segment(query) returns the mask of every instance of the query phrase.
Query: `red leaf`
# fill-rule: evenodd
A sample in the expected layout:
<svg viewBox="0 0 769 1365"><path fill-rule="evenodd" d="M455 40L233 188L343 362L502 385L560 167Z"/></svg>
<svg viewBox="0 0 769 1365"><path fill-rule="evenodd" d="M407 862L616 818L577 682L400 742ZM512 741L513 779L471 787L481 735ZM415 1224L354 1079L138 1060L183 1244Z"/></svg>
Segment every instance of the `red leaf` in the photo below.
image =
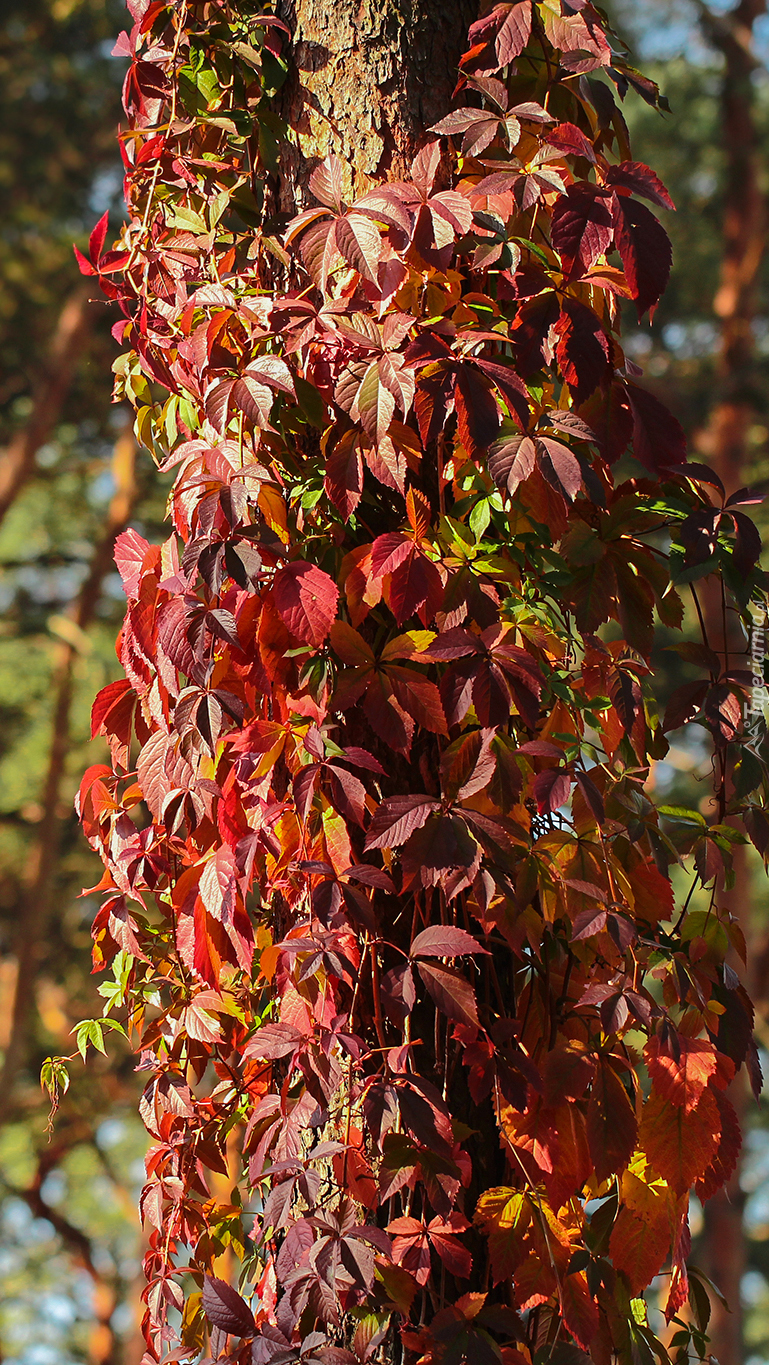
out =
<svg viewBox="0 0 769 1365"><path fill-rule="evenodd" d="M456 1231L464 1231L469 1225L463 1215L453 1212L446 1222L437 1217L431 1220L427 1232L433 1247L451 1274L459 1278L469 1278L472 1272L473 1262L470 1251L460 1243L453 1234Z"/></svg>
<svg viewBox="0 0 769 1365"><path fill-rule="evenodd" d="M577 126L569 122L565 122L557 125L555 129L548 132L546 139L548 145L553 146L569 155L584 157L592 163L596 164L596 156L594 146Z"/></svg>
<svg viewBox="0 0 769 1365"><path fill-rule="evenodd" d="M598 1308L589 1290L586 1278L582 1271L565 1275L561 1288L563 1319L566 1326L573 1336L578 1345L587 1351L591 1342L597 1331L599 1323Z"/></svg>
<svg viewBox="0 0 769 1365"><path fill-rule="evenodd" d="M633 434L633 418L625 386L617 381L595 392L585 403L580 405L580 413L592 430L605 459L612 464L625 452Z"/></svg>
<svg viewBox="0 0 769 1365"><path fill-rule="evenodd" d="M584 275L607 250L612 240L613 232L612 215L606 197L602 197L596 187L581 182L569 187L565 195L559 197L553 209L551 233L552 245L560 255L566 280Z"/></svg>
<svg viewBox="0 0 769 1365"><path fill-rule="evenodd" d="M627 161L609 167L605 177L607 184L621 186L639 194L661 207L672 210L675 206L666 188L655 172L643 163Z"/></svg>
<svg viewBox="0 0 769 1365"><path fill-rule="evenodd" d="M556 356L561 372L576 402L581 401L592 393L610 371L609 345L601 324L594 312L576 300L565 296L562 310L555 328L558 339L556 346Z"/></svg>
<svg viewBox="0 0 769 1365"><path fill-rule="evenodd" d="M277 572L273 584L273 592L276 609L290 633L296 638L306 643L317 646L324 642L335 619L338 597L338 588L329 575L315 566L303 561L296 561Z"/></svg>
<svg viewBox="0 0 769 1365"><path fill-rule="evenodd" d="M325 206L340 213L343 203L343 164L336 155L331 155L325 159L322 164L314 169L309 180L309 188L314 197Z"/></svg>
<svg viewBox="0 0 769 1365"><path fill-rule="evenodd" d="M728 742L736 738L741 726L742 716L740 701L733 691L725 684L716 684L707 688L703 708L706 720L717 743Z"/></svg>
<svg viewBox="0 0 769 1365"><path fill-rule="evenodd" d="M711 1163L700 1178L695 1183L695 1191L703 1203L728 1182L736 1167L742 1143L742 1136L739 1118L730 1100L723 1093L716 1093L714 1097L718 1107L721 1123L721 1130L718 1147Z"/></svg>
<svg viewBox="0 0 769 1365"><path fill-rule="evenodd" d="M137 777L144 798L155 820L160 820L164 801L171 791L191 787L193 780L193 769L177 749L172 739L161 730L157 730L150 737L139 753L137 761Z"/></svg>
<svg viewBox="0 0 769 1365"><path fill-rule="evenodd" d="M443 591L443 581L435 564L412 544L412 551L393 571L384 585L384 595L399 627L403 624L417 612L424 625L432 619L441 602Z"/></svg>
<svg viewBox="0 0 769 1365"><path fill-rule="evenodd" d="M460 928L436 925L424 929L416 936L411 945L410 954L412 959L419 957L454 957L466 955L475 955L486 952L473 936Z"/></svg>
<svg viewBox="0 0 769 1365"><path fill-rule="evenodd" d="M304 1034L290 1024L277 1022L262 1026L250 1039L243 1050L243 1056L264 1060L275 1060L294 1053L304 1040Z"/></svg>
<svg viewBox="0 0 769 1365"><path fill-rule="evenodd" d="M649 1039L644 1049L644 1054L654 1090L671 1103L683 1107L687 1114L697 1105L703 1092L718 1071L719 1061L714 1045L707 1040L690 1038L676 1034L664 1041L656 1035Z"/></svg>
<svg viewBox="0 0 769 1365"><path fill-rule="evenodd" d="M539 465L544 476L553 487L570 501L574 499L582 484L582 475L579 463L568 447L559 442L547 437L540 437L537 441L537 450Z"/></svg>
<svg viewBox="0 0 769 1365"><path fill-rule="evenodd" d="M705 1089L696 1105L687 1113L683 1107L672 1104L654 1090L645 1102L638 1137L640 1147L644 1150L654 1170L661 1176L680 1194L686 1193L696 1181L703 1177L713 1161L718 1148L721 1130L720 1114L715 1096L710 1089Z"/></svg>
<svg viewBox="0 0 769 1365"><path fill-rule="evenodd" d="M666 232L652 212L637 201L621 195L614 195L612 203L615 245L622 259L626 277L636 304L639 320L648 309L656 305L668 282L672 261L672 249Z"/></svg>
<svg viewBox="0 0 769 1365"><path fill-rule="evenodd" d="M471 631L463 627L456 627L439 634L424 653L424 657L434 660L445 661L455 660L481 652L481 643L478 637Z"/></svg>
<svg viewBox="0 0 769 1365"><path fill-rule="evenodd" d="M246 373L235 382L226 394L228 404L231 403L243 412L256 425L263 429L268 429L270 422L270 417L274 396L270 387L266 384L258 382L253 376ZM211 417L220 430L224 430L224 421L218 418Z"/></svg>
<svg viewBox="0 0 769 1365"><path fill-rule="evenodd" d="M374 665L374 655L370 647L363 639L361 635L346 622L340 620L334 622L330 630L330 640L332 647L344 664L354 667L370 667Z"/></svg>
<svg viewBox="0 0 769 1365"><path fill-rule="evenodd" d="M150 548L149 542L131 527L116 537L114 549L114 558L123 583L124 589L129 600L138 598L140 589L144 558Z"/></svg>
<svg viewBox="0 0 769 1365"><path fill-rule="evenodd" d="M622 1171L626 1166L635 1148L638 1129L634 1111L625 1089L609 1062L601 1058L594 1078L587 1110L587 1132L597 1180L600 1184L611 1175Z"/></svg>
<svg viewBox="0 0 769 1365"><path fill-rule="evenodd" d="M97 272L88 259L77 246L73 244L73 249L78 265L81 274L85 276L94 276ZM118 324L122 327L123 323Z"/></svg>
<svg viewBox="0 0 769 1365"><path fill-rule="evenodd" d="M202 1299L203 1310L212 1324L231 1335L243 1338L252 1336L256 1330L253 1313L239 1293L225 1282L206 1273L204 1280Z"/></svg>
<svg viewBox="0 0 769 1365"><path fill-rule="evenodd" d="M229 418L230 402L237 381L231 379L213 384L206 393L205 402L205 410L207 418L219 433L224 433ZM239 389L241 397L249 392L248 387ZM251 396L254 401L255 406L261 413L261 408L257 405L252 391Z"/></svg>
<svg viewBox="0 0 769 1365"><path fill-rule="evenodd" d="M373 542L371 553L371 568L373 576L378 578L391 573L403 563L414 550L414 540L400 532L382 534Z"/></svg>
<svg viewBox="0 0 769 1365"><path fill-rule="evenodd" d="M201 899L206 909L214 918L227 924L232 921L235 909L237 886L237 877L234 853L227 843L217 846L213 857L207 861L201 874L199 888Z"/></svg>
<svg viewBox="0 0 769 1365"><path fill-rule="evenodd" d="M99 692L93 704L91 715L91 739L100 734L105 733L110 714L124 698L130 695L133 697L133 690L128 680L124 678L109 684Z"/></svg>
<svg viewBox="0 0 769 1365"><path fill-rule="evenodd" d="M512 367L483 358L477 360L476 364L483 374L490 378L505 399L512 416L516 418L524 428L528 426L530 418L528 390Z"/></svg>
<svg viewBox="0 0 769 1365"><path fill-rule="evenodd" d="M534 796L537 802L539 813L552 812L556 811L568 801L571 790L572 780L569 774L564 771L552 768L544 770L535 777L533 787Z"/></svg>
<svg viewBox="0 0 769 1365"><path fill-rule="evenodd" d="M496 56L500 67L505 67L517 58L527 45L531 33L532 17L531 0L519 0L509 6L498 6L494 13L501 11L505 16L496 36L495 43Z"/></svg>
<svg viewBox="0 0 769 1365"><path fill-rule="evenodd" d="M293 377L287 363L280 356L268 353L258 356L246 366L245 375L253 377L259 383L270 387L296 398L296 394Z"/></svg>
<svg viewBox="0 0 769 1365"><path fill-rule="evenodd" d="M401 708L418 724L431 733L442 735L448 735L447 724L440 693L434 683L415 670L391 664L384 673L392 689L394 697Z"/></svg>
<svg viewBox="0 0 769 1365"><path fill-rule="evenodd" d="M586 939L600 932L605 928L607 920L607 912L604 906L596 905L579 912L574 919L571 938L573 942Z"/></svg>
<svg viewBox="0 0 769 1365"><path fill-rule="evenodd" d="M536 444L530 436L518 435L511 437L502 437L492 443L488 453L489 471L494 481L500 489L514 495L520 483L528 479L534 469L536 458Z"/></svg>
<svg viewBox="0 0 769 1365"><path fill-rule="evenodd" d="M469 981L460 973L454 969L445 966L420 961L416 964L420 975L434 1002L446 1017L457 1022L477 1026L479 1022L474 989Z"/></svg>
<svg viewBox="0 0 769 1365"><path fill-rule="evenodd" d="M480 460L499 431L500 416L496 401L487 384L483 382L478 369L468 364L457 366L455 393L455 401L459 438L470 456Z"/></svg>
<svg viewBox="0 0 769 1365"><path fill-rule="evenodd" d="M345 260L361 274L376 284L378 265L382 250L382 243L379 230L371 218L359 213L352 212L338 219L336 226L336 243Z"/></svg>
<svg viewBox="0 0 769 1365"><path fill-rule="evenodd" d="M672 1239L670 1195L665 1186L648 1185L627 1171L622 1178L622 1193L624 1201L611 1232L609 1249L616 1269L627 1276L631 1293L639 1294L660 1269L670 1252Z"/></svg>
<svg viewBox="0 0 769 1365"><path fill-rule="evenodd" d="M687 448L686 437L681 425L660 400L649 392L633 384L626 384L626 391L633 418L633 453L646 467L655 473L662 473L671 466L683 463L686 459Z"/></svg>
<svg viewBox="0 0 769 1365"><path fill-rule="evenodd" d="M396 847L404 843L415 830L421 828L432 813L439 809L439 803L427 796L421 795L391 797L381 803L372 820L365 846L367 850L373 848Z"/></svg>
<svg viewBox="0 0 769 1365"><path fill-rule="evenodd" d="M605 811L603 797L587 773L577 770L573 775L583 797L599 825L603 825L605 818Z"/></svg>
<svg viewBox="0 0 769 1365"><path fill-rule="evenodd" d="M395 398L389 389L382 383L378 361L373 361L368 367L356 392L350 410L350 415L354 421L359 421L374 443L381 441L387 433L395 411Z"/></svg>
<svg viewBox="0 0 769 1365"><path fill-rule="evenodd" d="M667 706L663 723L663 731L667 732L677 729L689 721L700 709L707 691L707 682L689 682L676 689L670 697Z"/></svg>
<svg viewBox="0 0 769 1365"><path fill-rule="evenodd" d="M89 253L91 264L96 267L102 254L109 221L109 211L107 210L98 221L91 232L89 240Z"/></svg>

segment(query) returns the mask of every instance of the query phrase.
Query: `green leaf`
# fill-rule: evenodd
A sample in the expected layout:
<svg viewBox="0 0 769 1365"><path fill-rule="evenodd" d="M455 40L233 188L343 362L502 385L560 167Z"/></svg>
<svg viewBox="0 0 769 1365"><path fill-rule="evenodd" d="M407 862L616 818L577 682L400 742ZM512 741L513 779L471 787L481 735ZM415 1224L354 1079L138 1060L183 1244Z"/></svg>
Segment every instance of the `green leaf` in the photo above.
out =
<svg viewBox="0 0 769 1365"><path fill-rule="evenodd" d="M124 1026L116 1020L109 1018L82 1020L72 1031L75 1036L76 1044L81 1055L85 1061L89 1043L102 1054L106 1056L106 1048L104 1044L104 1028L119 1032L122 1036L127 1037Z"/></svg>
<svg viewBox="0 0 769 1365"><path fill-rule="evenodd" d="M47 1092L53 1104L58 1106L59 1096L67 1093L70 1085L70 1078L66 1059L58 1056L45 1058L40 1071L40 1084Z"/></svg>

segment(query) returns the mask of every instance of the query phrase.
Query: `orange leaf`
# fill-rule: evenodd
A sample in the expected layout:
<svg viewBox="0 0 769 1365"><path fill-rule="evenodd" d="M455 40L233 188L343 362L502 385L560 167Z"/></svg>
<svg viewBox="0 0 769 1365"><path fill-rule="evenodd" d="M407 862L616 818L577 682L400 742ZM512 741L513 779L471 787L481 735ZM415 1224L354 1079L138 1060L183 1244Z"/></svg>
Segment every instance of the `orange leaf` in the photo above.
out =
<svg viewBox="0 0 769 1365"><path fill-rule="evenodd" d="M509 1279L526 1256L526 1249L523 1243L523 1236L531 1221L531 1211L528 1197L523 1193L507 1187L498 1187L484 1192L480 1197L476 1208L474 1221L488 1236L494 1284Z"/></svg>
<svg viewBox="0 0 769 1365"><path fill-rule="evenodd" d="M627 869L634 899L634 908L636 917L653 924L672 917L674 905L673 890L670 880L662 875L652 862L641 862L635 868Z"/></svg>
<svg viewBox="0 0 769 1365"><path fill-rule="evenodd" d="M580 1272L568 1274L564 1279L561 1288L561 1304L564 1322L579 1346L587 1350L598 1328L598 1311L597 1306L589 1291L585 1274Z"/></svg>
<svg viewBox="0 0 769 1365"><path fill-rule="evenodd" d="M704 1089L696 1106L687 1113L682 1106L672 1104L654 1090L645 1103L639 1131L639 1144L647 1156L652 1167L680 1194L687 1192L696 1180L700 1179L711 1164L718 1147L721 1130L721 1118L713 1091Z"/></svg>
<svg viewBox="0 0 769 1365"><path fill-rule="evenodd" d="M697 1105L710 1080L716 1076L718 1065L718 1057L714 1045L707 1040L674 1035L674 1039L665 1042L656 1034L647 1043L644 1049L644 1055L655 1091L665 1099L678 1106L682 1106L687 1114Z"/></svg>
<svg viewBox="0 0 769 1365"><path fill-rule="evenodd" d="M721 1131L718 1147L711 1163L695 1184L696 1193L703 1203L728 1181L736 1167L742 1141L739 1119L732 1103L724 1094L715 1092L714 1097L719 1111L721 1122Z"/></svg>
<svg viewBox="0 0 769 1365"><path fill-rule="evenodd" d="M597 1179L600 1183L626 1166L635 1147L637 1134L637 1122L629 1097L617 1074L605 1058L600 1058L587 1109L587 1132Z"/></svg>
<svg viewBox="0 0 769 1365"><path fill-rule="evenodd" d="M633 1161L634 1171L628 1170L622 1176L620 1187L621 1206L611 1234L610 1251L616 1269L626 1275L631 1293L639 1293L659 1270L670 1252L675 1233L676 1217L680 1221L680 1202L665 1182L655 1177L642 1162L637 1159Z"/></svg>

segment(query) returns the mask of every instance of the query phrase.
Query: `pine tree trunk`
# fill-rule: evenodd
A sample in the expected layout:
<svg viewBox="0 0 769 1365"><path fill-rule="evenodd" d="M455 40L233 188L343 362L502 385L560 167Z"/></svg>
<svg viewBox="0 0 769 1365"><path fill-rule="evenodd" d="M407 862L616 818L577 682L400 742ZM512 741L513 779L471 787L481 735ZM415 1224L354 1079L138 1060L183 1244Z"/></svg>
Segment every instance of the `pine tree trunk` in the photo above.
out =
<svg viewBox="0 0 769 1365"><path fill-rule="evenodd" d="M294 213L297 196L300 200L309 174L319 158L335 152L349 167L349 190L360 195L375 178L396 179L405 174L428 128L447 112L457 80L459 58L466 47L467 28L478 15L478 0L284 0L277 11L293 32L295 60L281 101L289 125L298 132L298 142L284 168L280 208Z"/></svg>
<svg viewBox="0 0 769 1365"><path fill-rule="evenodd" d="M760 272L766 252L769 221L764 184L764 153L755 115L756 93L752 76L758 64L752 52L753 31L757 20L767 11L767 0L744 0L726 16L708 14L702 18L707 36L724 60L721 94L723 145L726 158L726 178L723 226L723 250L719 286L713 305L720 322L719 397L713 409L702 445L731 493L745 480L748 430L756 410L756 351L753 326L758 298Z"/></svg>
<svg viewBox="0 0 769 1365"><path fill-rule="evenodd" d="M768 216L764 187L764 156L755 116L755 89L752 76L757 64L751 50L755 21L766 12L767 0L743 0L729 15L703 14L703 25L710 43L724 56L721 105L726 171L721 274L713 309L720 321L719 395L699 444L730 494L748 481L748 434L756 415L756 352L753 324L757 308L760 270L766 253ZM744 1200L738 1167L729 1183L706 1203L703 1257L705 1268L728 1301L730 1312L714 1300L710 1331L712 1353L722 1365L739 1365L745 1359L741 1283L748 1262L743 1223ZM740 848L734 861L735 881L731 891L722 890L719 903L739 919L747 943L749 976L745 985L760 1010L762 991L757 966L766 956L765 932L756 923L749 864ZM709 636L714 649L730 656L731 666L744 666L743 658L733 658L736 652L745 650L744 635L735 617L728 621L724 637L720 593L717 600L705 602ZM743 1128L752 1097L741 1076L730 1092Z"/></svg>
<svg viewBox="0 0 769 1365"><path fill-rule="evenodd" d="M57 651L53 683L54 695L53 720L47 772L41 797L43 813L26 867L26 885L20 900L16 952L17 972L10 1022L10 1034L0 1074L0 1126L8 1121L13 1110L15 1081L30 1049L30 1021L33 1015L38 972L48 921L53 910L62 829L61 792L71 740L70 722L75 684L76 646L64 641ZM88 574L70 613L75 626L81 633L91 625L98 609L104 578L112 567L115 538L126 526L139 493L136 478L136 443L130 423L116 442L112 462L115 489L106 517L104 534L95 547Z"/></svg>

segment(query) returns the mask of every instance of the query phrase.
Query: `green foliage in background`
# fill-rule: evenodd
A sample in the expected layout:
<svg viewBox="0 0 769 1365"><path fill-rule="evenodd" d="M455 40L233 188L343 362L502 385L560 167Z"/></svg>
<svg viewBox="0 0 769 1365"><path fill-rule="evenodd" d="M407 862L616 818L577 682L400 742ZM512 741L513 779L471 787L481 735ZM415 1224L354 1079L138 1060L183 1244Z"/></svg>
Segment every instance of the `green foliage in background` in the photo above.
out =
<svg viewBox="0 0 769 1365"><path fill-rule="evenodd" d="M105 580L93 627L79 636L67 614L86 576L113 491L112 450L126 416L110 404L113 318L102 300L91 305L94 319L51 439L38 452L32 478L18 495L0 528L0 1052L7 1042L14 977L13 948L24 901L25 879L39 830L42 791L50 756L57 663L64 639L75 643L72 737L60 791L61 845L56 861L51 921L38 966L29 1052L10 1097L9 1119L0 1132L0 1358L30 1365L114 1358L115 1344L105 1326L111 1318L119 1351L134 1331L140 1246L136 1204L146 1137L135 1109L141 1084L131 1063L85 1069L78 1058L52 1141L47 1130L47 1101L38 1084L39 1064L48 1053L67 1054L76 1050L70 1031L79 1018L100 1014L103 1004L90 973L90 924L95 904L80 889L97 881L101 870L78 834L71 801L81 772L100 750L89 742L89 708L95 692L117 673L113 639L125 605L117 576ZM84 246L94 221L107 208L121 213L121 168L116 139L123 63L109 55L126 15L121 0L26 0L1 7L0 24L0 449L28 423L39 376L63 307L81 281L71 243ZM154 537L164 508L155 482L153 502L139 500L133 519ZM50 1209L59 1229L40 1215L39 1199Z"/></svg>
<svg viewBox="0 0 769 1365"><path fill-rule="evenodd" d="M714 311L722 253L722 227L726 172L720 101L723 61L704 39L698 22L698 8L684 0L614 0L610 7L614 24L644 57L644 68L670 99L670 112L662 116L639 101L627 101L625 109L636 155L658 169L678 208L666 222L674 250L671 280L652 324L637 325L629 310L625 313L627 351L644 368L644 379L674 411L686 429L694 459L709 458L707 422L719 393L718 363L719 320ZM750 1109L741 1177L747 1257L743 1286L747 1363L756 1365L769 1360L769 1118L764 1107ZM743 377L744 389L755 413L748 432L743 482L766 492L769 484L769 264L765 258L759 283L759 303L755 324L755 362ZM693 724L674 737L667 762L657 765L656 777L670 803L697 807L710 773L710 752L703 733ZM752 74L753 111L763 145L769 148L769 23L757 26L759 63ZM766 937L769 911L759 860L751 848L747 855L751 872L751 912L758 940ZM765 1074L769 1044L764 1001L758 1000L757 1025ZM657 665L679 684L685 675L680 663L662 652ZM752 512L765 541L769 535L769 511L766 502ZM702 1252L702 1217L695 1209L693 1260L698 1261ZM769 157L763 192L769 196ZM696 638L696 622L691 621L691 638Z"/></svg>

